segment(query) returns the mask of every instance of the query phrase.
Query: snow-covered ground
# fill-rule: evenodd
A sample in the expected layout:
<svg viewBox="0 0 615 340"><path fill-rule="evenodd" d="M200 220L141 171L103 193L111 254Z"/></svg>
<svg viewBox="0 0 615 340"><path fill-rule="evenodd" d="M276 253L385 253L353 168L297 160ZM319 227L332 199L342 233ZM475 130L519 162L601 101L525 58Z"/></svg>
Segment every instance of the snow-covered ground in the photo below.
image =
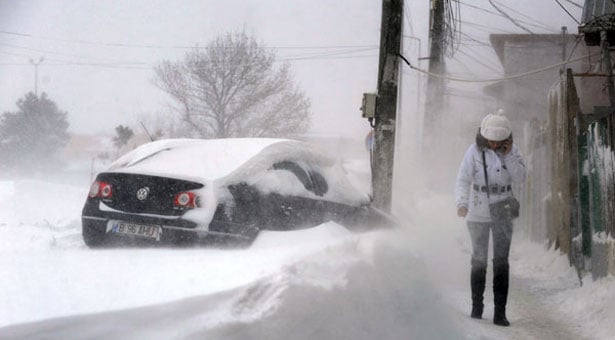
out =
<svg viewBox="0 0 615 340"><path fill-rule="evenodd" d="M91 250L85 247L80 237L80 211L89 188L38 180L0 181L0 339L82 339L86 338L169 339L521 339L612 339L615 335L615 282L611 276L595 282L584 276L582 288L575 271L568 266L567 258L538 244L528 243L519 232L513 242L511 260L511 286L508 314L512 327L495 327L490 320L492 295L487 290L485 320L469 319L469 239L463 222L454 215L451 196L422 191L400 218L406 222L400 229L354 234L331 222L303 231L262 233L252 247L239 250L203 248L185 249L121 249Z"/></svg>

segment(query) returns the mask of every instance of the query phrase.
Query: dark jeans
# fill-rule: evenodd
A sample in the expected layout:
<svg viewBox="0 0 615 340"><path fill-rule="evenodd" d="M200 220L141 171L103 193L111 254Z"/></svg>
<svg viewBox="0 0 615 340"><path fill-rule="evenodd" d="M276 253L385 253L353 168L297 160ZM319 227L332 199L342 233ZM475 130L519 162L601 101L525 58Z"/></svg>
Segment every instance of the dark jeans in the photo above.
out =
<svg viewBox="0 0 615 340"><path fill-rule="evenodd" d="M485 286L485 279L487 266L489 239L490 232L492 233L493 243L493 266L494 276L493 280L494 302L496 307L504 308L507 302L509 275L509 265L508 260L512 235L512 221L507 221L503 222L489 222L485 223L475 222L468 222L468 228L470 233L473 249L471 264L471 284L473 305L483 307L483 297Z"/></svg>

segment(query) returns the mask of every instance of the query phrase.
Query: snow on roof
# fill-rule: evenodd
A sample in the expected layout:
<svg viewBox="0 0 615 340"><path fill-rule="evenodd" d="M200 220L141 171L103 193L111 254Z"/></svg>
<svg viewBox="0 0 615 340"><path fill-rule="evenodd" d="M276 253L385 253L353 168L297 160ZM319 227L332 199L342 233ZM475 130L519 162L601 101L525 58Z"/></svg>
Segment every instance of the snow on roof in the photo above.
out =
<svg viewBox="0 0 615 340"><path fill-rule="evenodd" d="M264 149L276 143L292 143L292 140L261 138L231 138L227 139L166 139L145 144L126 154L112 163L107 171L150 174L155 175L169 175L208 180L212 180L226 176L258 154Z"/></svg>

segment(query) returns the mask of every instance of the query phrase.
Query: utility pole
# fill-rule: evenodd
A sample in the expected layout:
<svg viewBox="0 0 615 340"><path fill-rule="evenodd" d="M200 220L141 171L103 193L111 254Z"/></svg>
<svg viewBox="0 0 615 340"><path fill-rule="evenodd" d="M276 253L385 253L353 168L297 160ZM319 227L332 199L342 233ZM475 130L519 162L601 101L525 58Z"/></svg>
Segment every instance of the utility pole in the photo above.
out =
<svg viewBox="0 0 615 340"><path fill-rule="evenodd" d="M607 80L606 84L609 100L611 107L615 107L615 87L613 77L613 69L611 61L611 52L609 44L607 37L607 30L600 30L600 42L603 64L604 72L607 76Z"/></svg>
<svg viewBox="0 0 615 340"><path fill-rule="evenodd" d="M29 60L31 64L35 66L34 88L35 95L38 96L38 65L44 61L44 57L40 57L38 61L36 62L32 59Z"/></svg>
<svg viewBox="0 0 615 340"><path fill-rule="evenodd" d="M395 134L397 107L397 98L399 75L399 60L402 34L403 0L382 0L382 10L380 48L377 95L375 110L374 141L374 152L372 160L372 181L375 206L390 213L392 196L392 185L394 158Z"/></svg>
<svg viewBox="0 0 615 340"><path fill-rule="evenodd" d="M444 16L445 6L445 0L430 0L431 5L430 14L430 32L429 36L430 42L429 72L432 74L443 75L446 70L444 58L445 44L445 26L446 24ZM433 140L429 140L433 136L444 108L444 94L445 84L443 78L431 76L428 79L427 94L427 98L425 110L424 129L423 129L426 145L433 145Z"/></svg>
<svg viewBox="0 0 615 340"><path fill-rule="evenodd" d="M562 48L562 62L566 62L567 60L567 26L562 26L561 28ZM560 69L560 75L564 74L566 71L567 65L563 64Z"/></svg>

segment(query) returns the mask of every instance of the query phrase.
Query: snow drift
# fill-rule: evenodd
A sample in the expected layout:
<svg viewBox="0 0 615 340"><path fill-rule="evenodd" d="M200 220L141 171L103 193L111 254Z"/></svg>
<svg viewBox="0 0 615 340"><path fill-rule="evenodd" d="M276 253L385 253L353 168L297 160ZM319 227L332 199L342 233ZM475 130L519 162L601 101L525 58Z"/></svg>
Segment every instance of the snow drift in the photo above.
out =
<svg viewBox="0 0 615 340"><path fill-rule="evenodd" d="M390 231L359 235L350 234L343 227L330 223L315 228L292 233L276 232L263 233L251 249L238 252L238 257L246 256L268 258L275 254L283 258L278 268L262 276L246 274L256 279L234 288L203 295L196 288L184 298L169 302L150 305L151 297L135 304L145 306L114 311L113 304L121 305L121 301L105 301L109 296L99 295L100 301L90 300L90 304L112 304L103 308L112 311L74 316L69 316L11 326L0 330L5 339L30 338L62 339L71 338L161 339L364 339L387 338L453 339L459 337L453 322L442 307L439 296L426 280L425 264L399 242L399 236ZM136 274L122 273L126 280L122 289L134 290L140 280L152 277L143 269L134 268ZM204 261L200 266L194 266L194 271L208 271L209 263ZM104 280L108 266L103 266L100 278ZM113 251L105 251L105 256L123 255ZM179 281L186 273L180 271L175 277ZM240 270L244 269L239 264L226 263ZM81 293L70 285L75 290L65 297ZM273 264L263 259L260 266ZM214 253L210 260L220 259ZM228 280L227 285L232 286L234 280ZM83 275L85 267L77 271ZM170 288L163 283L161 289ZM146 292L154 288L145 286ZM210 288L202 286L204 293ZM121 284L112 279L111 284ZM168 291L159 293L168 296Z"/></svg>

